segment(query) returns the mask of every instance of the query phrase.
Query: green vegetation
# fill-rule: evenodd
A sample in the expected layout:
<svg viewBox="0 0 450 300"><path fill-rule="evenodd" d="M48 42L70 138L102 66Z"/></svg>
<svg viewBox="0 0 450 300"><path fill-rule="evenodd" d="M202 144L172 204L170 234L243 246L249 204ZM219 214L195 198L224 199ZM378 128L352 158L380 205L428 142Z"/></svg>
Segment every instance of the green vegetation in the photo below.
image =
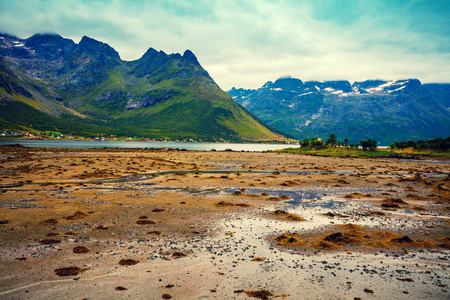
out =
<svg viewBox="0 0 450 300"><path fill-rule="evenodd" d="M408 148L413 148L416 150L432 150L444 152L448 152L450 149L450 137L446 137L448 138L442 138L428 139L424 141L420 140L416 142L412 140L408 140L407 142L397 142L393 143L390 145L390 149L398 149L402 150Z"/></svg>
<svg viewBox="0 0 450 300"><path fill-rule="evenodd" d="M344 138L343 142L338 142L337 136L334 134L330 134L328 138L324 143L322 139L317 137L313 137L310 141L308 138L304 138L299 144L304 148L308 148L308 147L316 149L323 149L329 147L343 146L358 149L360 145L364 151L375 151L377 148L377 141L371 139L365 140L361 140L359 144L352 144L348 145L348 138Z"/></svg>
<svg viewBox="0 0 450 300"><path fill-rule="evenodd" d="M382 149L378 149L376 141L371 139L365 140L361 140L359 144L354 144L348 145L348 140L346 137L343 142L338 142L335 134L331 134L325 143L319 138L315 137L310 140L307 138L300 142L300 148L289 148L281 150L279 152L288 153L336 157L361 158L404 158L433 157L441 159L450 159L450 137L444 139L439 138L415 142L411 140L407 142L398 142L391 144L390 148Z"/></svg>
<svg viewBox="0 0 450 300"><path fill-rule="evenodd" d="M48 135L53 135L51 134L56 135L62 135L62 133L58 131L45 131L45 134Z"/></svg>
<svg viewBox="0 0 450 300"><path fill-rule="evenodd" d="M362 140L361 139L360 144L363 149L363 151L368 151L366 150L375 151L377 148L377 144L376 140L369 139L366 141L367 140Z"/></svg>
<svg viewBox="0 0 450 300"><path fill-rule="evenodd" d="M82 135L88 137L92 137L97 136L101 133L112 134L113 130L106 127L93 124L85 124L72 120L66 120L49 115L31 107L21 102L15 101L0 101L0 128L3 129L33 131L47 131L56 132L56 134L64 133L71 134ZM83 119L79 119L79 121L84 121Z"/></svg>
<svg viewBox="0 0 450 300"><path fill-rule="evenodd" d="M329 138L327 139L325 143L328 145L332 146L333 147L335 146L337 142L337 138L335 134L330 134Z"/></svg>
<svg viewBox="0 0 450 300"><path fill-rule="evenodd" d="M80 118L73 116L68 119L59 118L47 114L18 101L0 101L0 129L4 130L31 131L39 131L57 135L66 134L88 137L103 136L133 136L160 140L171 139L190 139L208 141L217 141L222 140L240 142L254 138L258 140L273 140L274 133L247 115L234 113L219 107L214 107L209 100L194 100L188 102L184 101L168 103L162 103L161 106L166 105L160 112L152 114L151 118L145 117L149 109L137 109L137 113L123 118L117 118L108 122L87 118ZM243 133L242 137L236 134L237 131ZM280 142L285 138L280 134ZM251 124L251 126L244 125Z"/></svg>
<svg viewBox="0 0 450 300"><path fill-rule="evenodd" d="M335 157L358 158L409 158L407 159L423 157L442 159L450 159L450 153L448 152L417 151L411 149L402 151L400 150L393 150L387 149L372 151L369 150L365 151L361 149L354 148L334 147L328 147L320 149L313 148L309 147L303 147L299 148L290 148L279 150L279 152L286 153L291 153L296 154L320 156Z"/></svg>
<svg viewBox="0 0 450 300"><path fill-rule="evenodd" d="M302 154L307 155L313 155L335 157L346 157L359 158L363 157L367 158L378 157L388 157L393 153L390 151L364 151L361 149L352 148L332 147L325 147L320 149L309 147L302 147L298 148L289 148L281 150L281 152L290 153Z"/></svg>

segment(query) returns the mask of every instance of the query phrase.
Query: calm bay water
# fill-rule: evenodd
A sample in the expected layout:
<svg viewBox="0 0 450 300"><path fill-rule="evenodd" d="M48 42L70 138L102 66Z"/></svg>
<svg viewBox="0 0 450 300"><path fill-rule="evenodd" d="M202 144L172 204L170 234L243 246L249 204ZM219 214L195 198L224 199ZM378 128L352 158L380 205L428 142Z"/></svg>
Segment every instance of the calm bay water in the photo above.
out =
<svg viewBox="0 0 450 300"><path fill-rule="evenodd" d="M263 151L280 149L292 147L298 147L298 145L276 144L249 144L227 143L189 143L167 142L113 142L91 141L80 141L58 140L0 140L0 145L20 144L24 146L31 147L46 148L44 147L55 148L84 149L95 148L154 148L158 149L163 148L192 150L197 151L209 151L213 149L220 151L227 149L231 149L234 151L255 151L259 152Z"/></svg>

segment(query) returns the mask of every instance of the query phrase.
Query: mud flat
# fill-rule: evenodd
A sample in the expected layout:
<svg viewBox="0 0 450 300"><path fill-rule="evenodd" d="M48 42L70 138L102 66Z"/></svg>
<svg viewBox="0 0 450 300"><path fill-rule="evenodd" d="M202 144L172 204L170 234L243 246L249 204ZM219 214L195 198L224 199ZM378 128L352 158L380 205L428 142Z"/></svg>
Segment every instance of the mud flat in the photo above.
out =
<svg viewBox="0 0 450 300"><path fill-rule="evenodd" d="M325 299L449 299L450 199L450 163L443 161L423 161L417 160L329 158L270 153L228 152L200 152L133 149L43 149L9 146L0 148L0 299Z"/></svg>

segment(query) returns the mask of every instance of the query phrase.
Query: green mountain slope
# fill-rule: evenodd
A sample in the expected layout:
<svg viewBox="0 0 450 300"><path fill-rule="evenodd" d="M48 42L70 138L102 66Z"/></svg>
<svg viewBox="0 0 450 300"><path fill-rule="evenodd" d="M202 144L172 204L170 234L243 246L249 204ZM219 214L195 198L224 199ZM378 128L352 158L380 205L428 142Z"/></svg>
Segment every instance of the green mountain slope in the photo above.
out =
<svg viewBox="0 0 450 300"><path fill-rule="evenodd" d="M57 35L36 35L26 40L22 40L6 35L0 35L0 60L0 103L11 115L0 114L2 127L15 125L32 126L37 129L49 127L61 128L69 124L70 132L90 132L97 129L101 132L122 135L135 135L153 138L191 138L208 140L223 139L237 141L268 141L285 139L282 134L266 126L233 100L228 94L221 90L209 75L201 66L192 52L188 50L183 54L166 54L151 48L138 60L129 62L121 60L117 52L106 44L84 36L78 45ZM19 108L23 111L37 110L49 116L39 115L39 123L33 119L25 120L15 108ZM29 108L19 105L13 101L27 104Z"/></svg>

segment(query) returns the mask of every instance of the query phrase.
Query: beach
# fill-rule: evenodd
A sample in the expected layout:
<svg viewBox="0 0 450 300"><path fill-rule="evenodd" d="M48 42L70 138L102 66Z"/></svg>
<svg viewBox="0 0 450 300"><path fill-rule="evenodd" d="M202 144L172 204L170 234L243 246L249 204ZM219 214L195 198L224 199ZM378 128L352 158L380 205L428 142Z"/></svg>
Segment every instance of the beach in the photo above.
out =
<svg viewBox="0 0 450 300"><path fill-rule="evenodd" d="M134 149L66 149L32 148L14 145L0 147L0 298L5 299L336 299L448 299L450 232L450 165L448 161L428 159L370 159L322 157L273 152L197 151Z"/></svg>

